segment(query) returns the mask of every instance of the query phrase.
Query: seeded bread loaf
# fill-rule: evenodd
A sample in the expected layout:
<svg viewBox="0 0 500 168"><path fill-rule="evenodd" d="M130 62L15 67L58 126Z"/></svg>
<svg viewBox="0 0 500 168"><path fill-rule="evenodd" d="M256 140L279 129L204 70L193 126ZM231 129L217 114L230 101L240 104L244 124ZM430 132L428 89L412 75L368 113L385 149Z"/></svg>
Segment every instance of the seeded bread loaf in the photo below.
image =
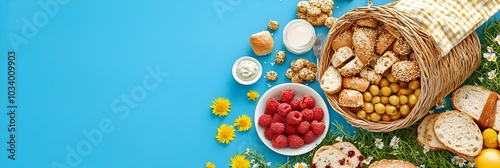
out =
<svg viewBox="0 0 500 168"><path fill-rule="evenodd" d="M368 88L370 84L371 83L367 80L363 78L357 77L353 77L349 78L343 78L342 81L342 86L343 88L352 89L362 92L365 92Z"/></svg>
<svg viewBox="0 0 500 168"><path fill-rule="evenodd" d="M418 78L419 76L420 78L420 72L418 64L416 61L409 61L405 60L403 61L399 61L393 64L391 70L391 74L399 81L409 82L410 81Z"/></svg>
<svg viewBox="0 0 500 168"><path fill-rule="evenodd" d="M362 166L361 164L363 160L363 157L361 153L357 148L356 146L349 142L338 142L332 145L332 146L340 150L347 156L350 163L351 163L352 167L355 167Z"/></svg>
<svg viewBox="0 0 500 168"><path fill-rule="evenodd" d="M360 19L356 21L356 24L359 26L374 28L377 28L378 24L378 20L373 18L363 18L365 19Z"/></svg>
<svg viewBox="0 0 500 168"><path fill-rule="evenodd" d="M355 56L361 61L363 65L368 65L373 58L375 43L377 34L375 29L374 28L362 27L354 27L353 30L354 30L352 38Z"/></svg>
<svg viewBox="0 0 500 168"><path fill-rule="evenodd" d="M395 37L387 31L384 31L378 36L377 41L375 45L375 53L376 53L380 55L382 54L386 51L388 47L392 45L395 40Z"/></svg>
<svg viewBox="0 0 500 168"><path fill-rule="evenodd" d="M326 166L333 168L350 168L352 167L347 156L340 150L332 146L321 146L315 153L312 160L312 167L323 168L328 167Z"/></svg>
<svg viewBox="0 0 500 168"><path fill-rule="evenodd" d="M359 91L348 89L344 89L340 92L339 99L339 105L345 107L360 107L362 106L364 102L362 93L359 92Z"/></svg>
<svg viewBox="0 0 500 168"><path fill-rule="evenodd" d="M335 52L332 57L331 64L336 68L342 67L340 66L344 64L347 62L347 61L353 57L354 57L354 54L352 49L346 46L340 48L336 51Z"/></svg>
<svg viewBox="0 0 500 168"><path fill-rule="evenodd" d="M467 114L477 121L479 120L483 111L489 96L492 91L485 88L481 86L469 85L465 85L453 92L451 99L452 105L454 109L458 110ZM496 113L495 113L490 116L484 116L487 118L494 118L494 123L492 128L500 132L500 101L497 101L496 109Z"/></svg>
<svg viewBox="0 0 500 168"><path fill-rule="evenodd" d="M426 138L426 133L427 129L426 129L430 119L435 117L437 115L435 114L430 114L428 115L422 119L421 123L418 125L417 130L417 140L419 144L423 146L426 145L427 145Z"/></svg>
<svg viewBox="0 0 500 168"><path fill-rule="evenodd" d="M332 66L329 66L323 75L320 80L320 86L323 91L328 94L333 94L337 93L341 90L342 82L342 77L338 71L337 69Z"/></svg>
<svg viewBox="0 0 500 168"><path fill-rule="evenodd" d="M411 53L412 51L412 49L408 42L403 38L399 38L394 42L393 49L393 50L396 54L401 55L407 55Z"/></svg>
<svg viewBox="0 0 500 168"><path fill-rule="evenodd" d="M448 149L455 153L467 156L477 156L481 152L483 145L483 139L481 131L478 126L471 117L462 112L455 110L450 110L440 114L436 117L433 129L436 135L438 140Z"/></svg>
<svg viewBox="0 0 500 168"><path fill-rule="evenodd" d="M353 31L349 29L341 33L334 38L332 43L331 45L332 49L336 51L340 48L343 47L347 47L352 48L353 46L352 35L353 37Z"/></svg>

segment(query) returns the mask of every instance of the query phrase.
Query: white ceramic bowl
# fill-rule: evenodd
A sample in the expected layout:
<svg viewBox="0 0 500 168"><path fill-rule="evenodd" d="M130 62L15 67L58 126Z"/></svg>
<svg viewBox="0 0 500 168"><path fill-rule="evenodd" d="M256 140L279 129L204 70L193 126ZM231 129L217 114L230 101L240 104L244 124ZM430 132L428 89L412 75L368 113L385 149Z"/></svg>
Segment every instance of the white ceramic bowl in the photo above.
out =
<svg viewBox="0 0 500 168"><path fill-rule="evenodd" d="M262 73L262 66L259 61L252 57L246 56L244 56L235 61L234 65L233 63L232 72L233 78L239 83L243 85L249 85L253 84L258 81L261 77ZM237 71L238 64L243 61L245 61L246 60L250 61L255 62L258 68L256 77L254 79L247 81L243 80L239 78L236 71Z"/></svg>
<svg viewBox="0 0 500 168"><path fill-rule="evenodd" d="M308 152L315 148L325 137L329 129L330 119L327 105L323 98L314 90L306 85L293 83L285 83L273 87L264 93L261 98L260 98L255 110L254 121L257 133L259 137L266 146L272 150L280 154L288 156L294 156L303 154ZM271 141L265 138L264 131L266 129L258 125L258 118L264 113L267 102L271 97L273 97L278 100L280 99L280 92L287 89L291 89L295 91L295 99L300 99L304 95L311 95L315 100L315 106L323 107L324 113L324 117L322 121L325 123L325 131L321 135L316 138L314 142L305 145L299 148L294 149L289 147L283 148L274 148Z"/></svg>

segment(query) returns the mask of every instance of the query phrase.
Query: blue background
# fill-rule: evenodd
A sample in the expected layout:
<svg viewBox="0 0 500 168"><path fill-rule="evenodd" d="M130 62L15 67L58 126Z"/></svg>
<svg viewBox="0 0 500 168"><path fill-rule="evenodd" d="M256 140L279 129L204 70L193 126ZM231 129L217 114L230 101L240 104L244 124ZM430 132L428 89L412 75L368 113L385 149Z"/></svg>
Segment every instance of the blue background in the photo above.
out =
<svg viewBox="0 0 500 168"><path fill-rule="evenodd" d="M215 139L216 130L222 124L232 124L238 115L246 114L252 117L257 102L247 100L246 92L251 89L258 91L261 95L272 86L290 81L285 78L285 72L292 60L302 57L315 61L311 52L301 56L292 55L288 51L285 64L271 66L276 51L285 49L282 43L282 30L286 23L295 18L297 0L162 0L65 0L17 0L1 0L0 5L0 54L1 80L0 95L7 95L7 51L16 51L17 86L16 161L7 158L8 125L7 102L4 96L0 104L5 111L0 113L0 168L62 167L86 167L90 168L127 167L201 167L208 161L214 162L218 167L227 167L231 156L248 148L259 150L273 165L285 162L287 158L271 151L260 141L254 127L247 132L237 132L235 140L228 145L218 143ZM249 35L267 29L268 20L277 20L281 27L274 33L275 51L266 57L256 57L262 64L265 72L275 70L280 75L278 81L272 82L262 79L252 86L243 86L234 81L231 72L232 63L242 56L254 56L249 44ZM226 97L232 102L232 109L227 117L215 117L209 107L216 97ZM101 132L101 141L91 144L91 148L82 148L85 155L69 164L66 159L75 149L91 142L84 132ZM364 0L336 0L333 15L338 17L355 7L367 5ZM331 121L337 121L347 126L346 121L330 108ZM40 3L55 3L58 7L47 12ZM25 39L17 45L8 40L15 34ZM126 104L122 98L139 92L131 104ZM150 73L158 68L165 75L157 80ZM213 4L226 5L227 10L218 13ZM28 24L32 24L37 31L23 32ZM322 94L317 82L307 84ZM327 27L316 27L316 32L328 33ZM386 4L390 0L375 0L375 5ZM155 87L145 87L144 79L149 86L156 83ZM64 166L54 166L57 162Z"/></svg>

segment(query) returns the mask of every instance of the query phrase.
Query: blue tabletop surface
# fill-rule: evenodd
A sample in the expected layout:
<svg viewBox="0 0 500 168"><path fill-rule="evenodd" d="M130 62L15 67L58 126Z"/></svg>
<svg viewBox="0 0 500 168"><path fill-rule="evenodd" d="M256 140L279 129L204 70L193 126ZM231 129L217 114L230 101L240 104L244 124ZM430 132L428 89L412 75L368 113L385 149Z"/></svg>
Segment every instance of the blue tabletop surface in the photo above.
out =
<svg viewBox="0 0 500 168"><path fill-rule="evenodd" d="M256 90L262 95L272 86L289 82L284 73L292 60L302 57L315 61L312 51L300 56L286 52L287 58L283 65L271 65L277 50L286 50L282 43L282 31L285 24L295 18L297 0L96 0L1 0L0 5L0 60L0 89L2 112L0 116L0 168L69 168L73 167L92 168L135 167L140 168L181 167L203 167L208 160L220 167L228 167L231 156L248 148L256 149L274 164L285 162L287 158L268 149L258 137L254 126L248 132L236 132L236 139L229 144L221 144L214 139L218 128L221 124L232 124L237 116L246 114L252 117L257 101L248 101L246 95L247 90ZM275 70L279 75L278 81L270 82L263 78L253 85L245 86L238 84L231 75L232 64L242 56L252 56L259 60L265 72ZM256 57L249 46L249 35L267 29L268 20L277 20L281 27L273 33L275 44L274 52L267 56ZM8 51L15 51L16 92L14 105L8 102ZM209 107L214 98L225 97L231 101L232 109L228 116L218 117L212 114ZM353 8L366 5L366 0L335 0L334 16L339 17ZM349 126L336 112L329 108L331 122L337 121ZM317 82L307 84L324 96ZM317 32L327 33L328 29L324 26L315 28ZM10 159L12 144L15 144L15 160ZM375 0L374 5L386 4L391 0ZM7 112L16 109L15 117ZM8 126L14 120L15 126ZM12 133L16 138L9 138ZM15 143L8 143L13 139Z"/></svg>

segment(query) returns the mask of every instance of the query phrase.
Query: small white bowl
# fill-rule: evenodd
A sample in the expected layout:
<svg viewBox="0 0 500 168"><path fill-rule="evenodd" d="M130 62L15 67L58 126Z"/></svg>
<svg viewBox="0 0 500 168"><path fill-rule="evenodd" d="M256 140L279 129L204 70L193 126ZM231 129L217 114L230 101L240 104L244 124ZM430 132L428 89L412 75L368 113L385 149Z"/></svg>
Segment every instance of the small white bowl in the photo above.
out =
<svg viewBox="0 0 500 168"><path fill-rule="evenodd" d="M259 80L262 74L262 66L259 61L252 57L246 56L244 56L240 58L233 64L232 71L233 78L239 83L243 85L249 85L253 84ZM247 81L240 79L237 74L237 69L238 65L243 61L250 61L254 62L257 66L257 74L255 78L251 80Z"/></svg>

